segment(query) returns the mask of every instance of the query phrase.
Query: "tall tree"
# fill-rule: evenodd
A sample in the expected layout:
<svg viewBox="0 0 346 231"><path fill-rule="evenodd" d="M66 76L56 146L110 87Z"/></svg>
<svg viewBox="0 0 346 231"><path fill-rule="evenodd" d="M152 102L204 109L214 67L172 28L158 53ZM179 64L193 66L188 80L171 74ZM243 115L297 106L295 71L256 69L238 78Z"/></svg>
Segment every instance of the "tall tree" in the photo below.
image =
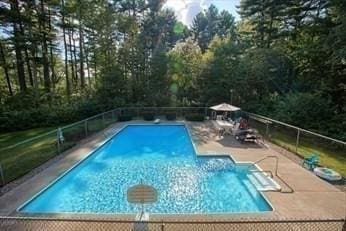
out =
<svg viewBox="0 0 346 231"><path fill-rule="evenodd" d="M18 0L13 0L15 1L11 1L11 13L13 17L12 19L13 35L14 44L16 57L16 64L17 74L20 90L22 92L26 91L27 87L25 77L24 62L22 53L23 51L23 39L24 39L21 33L20 32L20 26L22 18L20 13Z"/></svg>
<svg viewBox="0 0 346 231"><path fill-rule="evenodd" d="M257 47L268 48L270 47L274 39L279 35L278 30L280 23L283 9L287 6L285 5L286 1L276 0L241 0L239 8L240 8L239 12L243 20L248 20L253 26L253 39Z"/></svg>
<svg viewBox="0 0 346 231"><path fill-rule="evenodd" d="M65 1L63 0L61 0L61 9L62 23L61 25L63 33L64 54L65 70L65 75L66 89L66 93L68 100L70 100L71 90L69 75L68 64L68 49L66 35L66 24L65 17L66 13L65 6Z"/></svg>
<svg viewBox="0 0 346 231"><path fill-rule="evenodd" d="M49 94L51 90L50 70L49 69L48 50L48 44L47 33L48 33L46 24L48 20L47 19L47 18L44 0L40 0L40 16L39 18L41 38L42 48L42 60L43 68L44 86L45 92ZM50 97L50 95L47 96Z"/></svg>
<svg viewBox="0 0 346 231"><path fill-rule="evenodd" d="M13 95L13 92L9 75L9 69L6 58L5 52L5 48L2 41L0 41L0 56L1 60L0 64L4 70L6 81L10 97L11 96Z"/></svg>
<svg viewBox="0 0 346 231"><path fill-rule="evenodd" d="M84 53L83 48L84 44L83 33L83 20L82 18L83 4L81 0L78 0L78 22L79 40L79 57L80 65L79 69L80 73L81 89L84 89L85 85L84 65Z"/></svg>

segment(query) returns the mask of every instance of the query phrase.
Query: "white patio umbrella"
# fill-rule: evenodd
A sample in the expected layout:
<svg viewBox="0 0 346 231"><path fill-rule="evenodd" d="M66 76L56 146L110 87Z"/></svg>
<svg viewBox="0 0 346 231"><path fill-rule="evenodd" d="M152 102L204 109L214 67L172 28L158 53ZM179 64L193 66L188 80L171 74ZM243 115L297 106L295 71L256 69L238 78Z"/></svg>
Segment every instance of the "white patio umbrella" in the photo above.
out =
<svg viewBox="0 0 346 231"><path fill-rule="evenodd" d="M212 109L216 111L236 111L241 110L240 108L226 103L221 103L223 104L216 105L209 108Z"/></svg>
<svg viewBox="0 0 346 231"><path fill-rule="evenodd" d="M229 112L242 110L240 108L226 103L223 103L221 104L210 107L210 109L214 110L212 114L212 118L215 118L216 114L216 111L222 111L226 113Z"/></svg>

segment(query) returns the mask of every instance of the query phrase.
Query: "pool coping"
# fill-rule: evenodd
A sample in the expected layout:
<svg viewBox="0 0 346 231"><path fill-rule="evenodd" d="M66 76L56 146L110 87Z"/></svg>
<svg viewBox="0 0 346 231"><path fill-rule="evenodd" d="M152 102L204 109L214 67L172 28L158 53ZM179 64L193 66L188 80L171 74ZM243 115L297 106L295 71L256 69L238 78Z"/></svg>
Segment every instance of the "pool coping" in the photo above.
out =
<svg viewBox="0 0 346 231"><path fill-rule="evenodd" d="M175 122L177 123L143 124L125 124L111 135L99 143L81 159L75 163L52 181L28 199L15 210L15 212L21 215L36 215L41 214L48 215L52 214L67 215L85 215L90 216L117 215L132 216L138 213L87 213L65 212L58 212L54 213L50 212L27 212L19 211L30 203L53 185L64 177L68 174L75 168L82 163L95 154L95 152L101 148L105 145L121 132L125 129L130 126L183 126L185 129L189 137L189 139L193 147L196 157L202 157L215 158L219 157L231 159L232 162L237 165L251 165L255 166L259 170L263 170L256 164L252 164L255 162L247 161L237 161L233 158L231 154L215 153L214 155L210 154L199 153L191 134L187 125L183 122ZM269 206L270 210L266 211L243 212L239 212L199 213L150 213L151 216L155 215L159 216L182 215L180 216L201 215L231 215L252 214L257 215L270 213L275 211L274 206L264 193L256 188L251 181L249 181ZM104 130L100 132L104 134ZM261 175L267 176L263 174Z"/></svg>

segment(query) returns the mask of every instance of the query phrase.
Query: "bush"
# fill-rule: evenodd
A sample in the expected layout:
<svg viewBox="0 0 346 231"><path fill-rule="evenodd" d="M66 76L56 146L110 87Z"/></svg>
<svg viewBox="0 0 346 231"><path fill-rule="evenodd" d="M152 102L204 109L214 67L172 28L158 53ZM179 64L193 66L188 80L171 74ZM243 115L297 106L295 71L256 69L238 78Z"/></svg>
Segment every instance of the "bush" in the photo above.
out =
<svg viewBox="0 0 346 231"><path fill-rule="evenodd" d="M143 119L147 121L151 121L154 120L154 114L150 113L143 113Z"/></svg>
<svg viewBox="0 0 346 231"><path fill-rule="evenodd" d="M172 120L176 120L176 113L168 113L164 116L166 116L166 119L172 121Z"/></svg>
<svg viewBox="0 0 346 231"><path fill-rule="evenodd" d="M118 120L119 122L123 122L132 120L132 115L126 114L128 115L122 115L118 116Z"/></svg>
<svg viewBox="0 0 346 231"><path fill-rule="evenodd" d="M187 121L204 121L204 114L201 114L195 113L193 114L187 114L185 117Z"/></svg>

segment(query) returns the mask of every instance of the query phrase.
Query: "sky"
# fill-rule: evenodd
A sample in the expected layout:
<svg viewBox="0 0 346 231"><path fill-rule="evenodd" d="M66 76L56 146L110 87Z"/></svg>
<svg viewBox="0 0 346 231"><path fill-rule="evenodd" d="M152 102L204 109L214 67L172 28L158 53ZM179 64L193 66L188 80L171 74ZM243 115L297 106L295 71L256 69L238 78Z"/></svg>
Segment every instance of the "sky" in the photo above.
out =
<svg viewBox="0 0 346 231"><path fill-rule="evenodd" d="M188 26L190 26L194 17L200 12L206 9L212 4L213 4L220 10L218 11L226 10L230 12L236 19L237 20L239 20L239 16L236 11L236 6L239 5L239 0L167 0L164 7L173 9L178 19L179 20L183 23Z"/></svg>

